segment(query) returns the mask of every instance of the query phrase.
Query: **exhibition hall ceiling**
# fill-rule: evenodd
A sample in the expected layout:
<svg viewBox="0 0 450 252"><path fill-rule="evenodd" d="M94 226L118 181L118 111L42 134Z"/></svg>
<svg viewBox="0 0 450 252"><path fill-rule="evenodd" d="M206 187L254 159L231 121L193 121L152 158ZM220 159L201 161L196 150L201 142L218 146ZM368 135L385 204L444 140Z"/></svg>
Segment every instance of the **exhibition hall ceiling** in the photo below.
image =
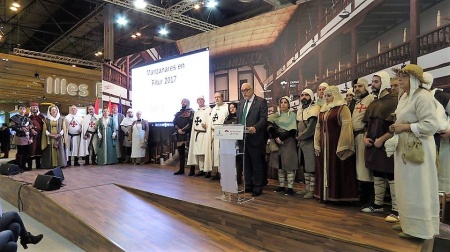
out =
<svg viewBox="0 0 450 252"><path fill-rule="evenodd" d="M3 12L0 16L2 25L1 33L3 37L0 41L1 52L8 53L15 47L33 51L96 61L101 61L101 56L95 56L96 53L103 50L104 22L113 19L114 25L114 59L198 34L206 31L225 26L265 13L288 6L292 6L295 1L289 0L216 0L217 5L213 7L208 7L211 0L202 1L194 0L145 0L147 6L139 11L134 5L134 0L15 0L21 6L17 11L13 11L9 8L15 1L11 0L3 0ZM117 22L120 16L129 21L126 25L119 25ZM169 32L166 36L159 33L162 28L166 28ZM108 5L112 6L112 14L108 17L107 13ZM199 4L199 8L195 10L195 4ZM136 34L140 36L131 37Z"/></svg>

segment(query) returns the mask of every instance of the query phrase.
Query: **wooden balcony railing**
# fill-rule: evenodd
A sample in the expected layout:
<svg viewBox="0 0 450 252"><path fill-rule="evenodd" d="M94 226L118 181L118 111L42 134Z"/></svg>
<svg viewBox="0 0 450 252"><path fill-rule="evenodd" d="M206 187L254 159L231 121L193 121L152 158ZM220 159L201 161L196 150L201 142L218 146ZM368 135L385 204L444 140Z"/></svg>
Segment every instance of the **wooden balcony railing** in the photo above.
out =
<svg viewBox="0 0 450 252"><path fill-rule="evenodd" d="M127 74L121 70L121 69L109 64L103 64L103 80L107 81L125 88L127 88Z"/></svg>
<svg viewBox="0 0 450 252"><path fill-rule="evenodd" d="M399 64L403 63L410 59L410 49L409 42L400 45L396 47L390 49L375 56L356 65L356 71L355 76L364 76L390 67Z"/></svg>
<svg viewBox="0 0 450 252"><path fill-rule="evenodd" d="M441 26L430 32L424 35L423 35L418 38L419 44L419 56L423 55L442 49L450 46L450 24L448 24L444 26Z"/></svg>

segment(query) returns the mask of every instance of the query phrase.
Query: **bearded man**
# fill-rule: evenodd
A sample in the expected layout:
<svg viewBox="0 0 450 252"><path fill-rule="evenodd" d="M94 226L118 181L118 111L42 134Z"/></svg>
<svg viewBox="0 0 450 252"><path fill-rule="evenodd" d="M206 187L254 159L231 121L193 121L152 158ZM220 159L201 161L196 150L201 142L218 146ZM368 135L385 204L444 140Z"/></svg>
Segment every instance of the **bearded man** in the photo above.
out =
<svg viewBox="0 0 450 252"><path fill-rule="evenodd" d="M389 74L385 71L381 71L372 76L372 88L373 92L377 97L368 107L363 120L366 124L367 130L363 138L365 146L365 161L366 167L372 170L374 178L374 186L375 198L371 205L361 210L367 213L380 212L384 211L383 207L387 181L389 185L392 202L392 207L391 214L384 219L388 222L399 222L398 216L394 177L394 160L393 156L387 157L386 152L384 147L385 141L393 136L388 127L395 122L395 118L394 113L398 103L398 93L391 91L391 83Z"/></svg>
<svg viewBox="0 0 450 252"><path fill-rule="evenodd" d="M79 161L79 153L81 137L82 127L82 123L83 117L77 115L78 108L73 104L70 108L70 113L65 117L65 121L67 130L67 137L69 145L67 154L68 156L68 160L67 165L70 166L72 165L72 157L74 157L74 166L80 166Z"/></svg>
<svg viewBox="0 0 450 252"><path fill-rule="evenodd" d="M95 114L95 110L94 106L90 105L87 109L88 113L83 119L82 124L82 131L81 133L82 139L80 143L80 149L79 156L84 157L85 161L84 165L89 165L90 160L93 165L97 165L96 159L98 147L98 132L97 123L99 116Z"/></svg>
<svg viewBox="0 0 450 252"><path fill-rule="evenodd" d="M18 114L13 116L9 119L12 129L15 133L14 139L14 143L17 147L16 162L20 169L24 171L32 170L27 168L25 164L29 157L30 153L30 149L29 145L31 144L32 140L30 137L30 132L31 120L25 114L26 110L26 106L21 103L18 107Z"/></svg>
<svg viewBox="0 0 450 252"><path fill-rule="evenodd" d="M35 159L36 169L41 169L41 158L42 152L41 145L41 141L43 126L45 117L40 113L39 107L39 103L32 102L34 103L30 103L30 112L28 116L31 120L30 129L30 138L32 141L30 145L30 156L27 161L28 169L31 170L32 168L32 161Z"/></svg>
<svg viewBox="0 0 450 252"><path fill-rule="evenodd" d="M298 123L297 128L298 130L296 138L298 142L299 149L298 150L299 163L303 165L305 181L305 189L297 192L297 194L304 194L304 198L308 199L314 197L315 177L315 166L314 143L314 136L318 115L320 111L320 106L314 103L313 99L314 95L312 89L304 89L300 96L301 107L297 110L297 119Z"/></svg>
<svg viewBox="0 0 450 252"><path fill-rule="evenodd" d="M356 102L352 114L352 123L355 140L356 168L357 179L359 183L360 193L360 201L361 207L371 203L374 188L373 183L373 178L371 170L366 168L364 155L365 153L365 146L363 141L363 137L365 132L365 122L363 122L363 118L370 103L374 100L374 96L369 93L369 88L367 80L363 78L359 78L353 86L355 94Z"/></svg>
<svg viewBox="0 0 450 252"><path fill-rule="evenodd" d="M213 154L212 161L213 170L217 173L211 178L214 180L220 180L220 173L219 156L220 140L214 138L214 132L215 126L224 124L225 119L227 118L229 113L228 108L228 104L224 103L223 100L224 98L222 93L216 92L214 97L216 105L212 110L210 118L211 136L213 140L212 146L212 150Z"/></svg>

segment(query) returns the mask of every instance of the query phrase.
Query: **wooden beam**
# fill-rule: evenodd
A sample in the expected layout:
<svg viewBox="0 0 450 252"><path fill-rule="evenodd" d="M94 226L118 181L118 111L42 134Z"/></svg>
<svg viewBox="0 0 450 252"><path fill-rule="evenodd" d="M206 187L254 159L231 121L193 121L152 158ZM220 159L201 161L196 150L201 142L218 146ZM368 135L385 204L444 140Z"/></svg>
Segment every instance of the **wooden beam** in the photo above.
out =
<svg viewBox="0 0 450 252"><path fill-rule="evenodd" d="M419 1L421 0L410 0L410 55L411 53L410 63L415 64L417 64L418 52L418 40L417 38L420 33L420 8Z"/></svg>

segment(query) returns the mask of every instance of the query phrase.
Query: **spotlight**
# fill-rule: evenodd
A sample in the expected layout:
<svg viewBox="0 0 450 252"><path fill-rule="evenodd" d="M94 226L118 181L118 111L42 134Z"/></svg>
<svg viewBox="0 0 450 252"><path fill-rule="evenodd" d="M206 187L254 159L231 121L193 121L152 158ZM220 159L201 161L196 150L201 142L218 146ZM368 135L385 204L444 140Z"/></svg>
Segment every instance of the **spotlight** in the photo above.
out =
<svg viewBox="0 0 450 252"><path fill-rule="evenodd" d="M119 25L124 26L128 23L128 21L125 17L121 16L119 17L118 17L117 21L116 21Z"/></svg>
<svg viewBox="0 0 450 252"><path fill-rule="evenodd" d="M343 19L348 18L350 14L350 12L348 12L345 8L343 12L339 14L339 18L340 17Z"/></svg>
<svg viewBox="0 0 450 252"><path fill-rule="evenodd" d="M164 27L159 30L159 34L164 35L166 35L170 32Z"/></svg>
<svg viewBox="0 0 450 252"><path fill-rule="evenodd" d="M143 9L146 8L147 4L144 0L135 0L134 2L134 6L139 9Z"/></svg>

